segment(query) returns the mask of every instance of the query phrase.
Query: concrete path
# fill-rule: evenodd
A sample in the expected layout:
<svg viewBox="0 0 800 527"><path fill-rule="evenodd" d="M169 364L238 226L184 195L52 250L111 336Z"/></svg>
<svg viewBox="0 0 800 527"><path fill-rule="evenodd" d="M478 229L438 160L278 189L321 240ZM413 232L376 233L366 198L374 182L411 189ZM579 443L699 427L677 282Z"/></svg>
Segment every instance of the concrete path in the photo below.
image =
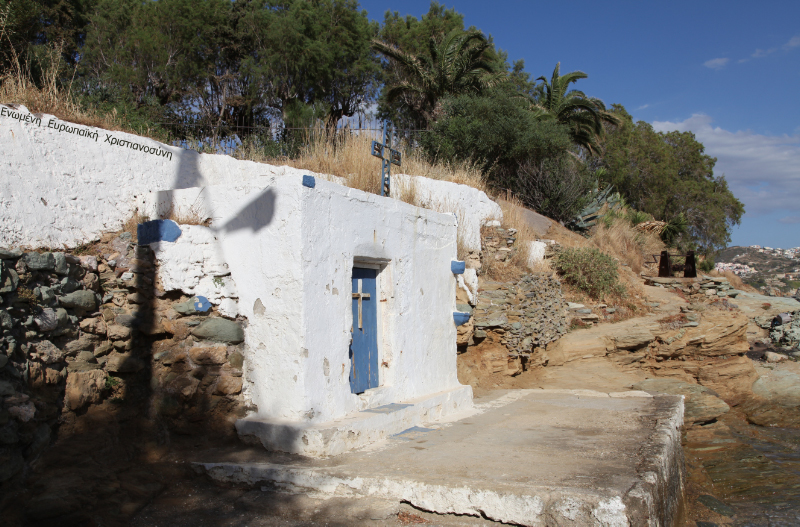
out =
<svg viewBox="0 0 800 527"><path fill-rule="evenodd" d="M369 449L320 460L284 456L265 463L243 460L196 464L216 480L254 485L269 483L290 493L310 493L311 497L381 499L407 502L425 511L480 516L496 521L525 525L670 525L679 512L683 480L683 463L679 431L683 416L682 398L667 396L652 397L642 392L603 393L586 390L515 390L495 392L476 402L476 412L460 420L431 429L413 428Z"/></svg>

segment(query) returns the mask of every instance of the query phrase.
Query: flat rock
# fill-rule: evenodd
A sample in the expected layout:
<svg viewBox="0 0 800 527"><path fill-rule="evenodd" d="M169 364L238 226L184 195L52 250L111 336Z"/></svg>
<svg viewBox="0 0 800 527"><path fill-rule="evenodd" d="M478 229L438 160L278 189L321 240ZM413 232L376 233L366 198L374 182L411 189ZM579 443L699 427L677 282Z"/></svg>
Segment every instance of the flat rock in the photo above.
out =
<svg viewBox="0 0 800 527"><path fill-rule="evenodd" d="M30 270L41 271L54 271L56 263L54 255L48 252L43 253L29 252L24 255L24 262Z"/></svg>
<svg viewBox="0 0 800 527"><path fill-rule="evenodd" d="M198 326L191 331L191 334L197 337L220 342L225 342L233 344L239 343L244 340L244 332L242 326L237 322L221 318L211 318L204 321Z"/></svg>
<svg viewBox="0 0 800 527"><path fill-rule="evenodd" d="M16 259L22 256L23 252L22 250L18 248L14 249L0 248L0 259Z"/></svg>
<svg viewBox="0 0 800 527"><path fill-rule="evenodd" d="M83 290L79 291L75 291L59 298L59 302L63 307L81 309L86 311L90 311L96 309L96 298L94 293L90 291Z"/></svg>
<svg viewBox="0 0 800 527"><path fill-rule="evenodd" d="M789 362L781 364L773 369L769 369L765 367L758 368L760 376L753 385L753 392L775 404L785 407L793 407L800 406L800 363Z"/></svg>
<svg viewBox="0 0 800 527"><path fill-rule="evenodd" d="M139 359L129 353L123 354L115 352L108 356L108 359L105 364L108 372L121 373L130 373L139 371L144 368L144 363Z"/></svg>

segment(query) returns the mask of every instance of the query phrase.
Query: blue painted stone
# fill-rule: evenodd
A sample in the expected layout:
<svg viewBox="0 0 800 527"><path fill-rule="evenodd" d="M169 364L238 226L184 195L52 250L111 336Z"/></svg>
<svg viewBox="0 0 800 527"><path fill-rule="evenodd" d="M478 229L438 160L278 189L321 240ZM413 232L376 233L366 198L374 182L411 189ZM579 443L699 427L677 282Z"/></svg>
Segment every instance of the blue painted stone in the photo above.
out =
<svg viewBox="0 0 800 527"><path fill-rule="evenodd" d="M419 439L429 432L434 431L434 429L415 426L404 431L399 433L392 436L396 438L410 441Z"/></svg>
<svg viewBox="0 0 800 527"><path fill-rule="evenodd" d="M307 175L303 175L302 181L302 185L307 187L310 188L314 188L315 186L315 179L313 176Z"/></svg>
<svg viewBox="0 0 800 527"><path fill-rule="evenodd" d="M194 299L194 307L197 312L207 312L211 307L211 305L207 298L203 296L196 296Z"/></svg>
<svg viewBox="0 0 800 527"><path fill-rule="evenodd" d="M171 220L153 220L138 225L137 229L138 245L145 245L161 241L173 242L179 238L182 232L178 224Z"/></svg>
<svg viewBox="0 0 800 527"><path fill-rule="evenodd" d="M471 318L471 314L462 312L453 312L453 317L456 325L459 326L465 324Z"/></svg>
<svg viewBox="0 0 800 527"><path fill-rule="evenodd" d="M464 261L460 261L454 260L456 261L451 261L451 269L452 273L457 275L459 274L463 274L465 271L465 263Z"/></svg>

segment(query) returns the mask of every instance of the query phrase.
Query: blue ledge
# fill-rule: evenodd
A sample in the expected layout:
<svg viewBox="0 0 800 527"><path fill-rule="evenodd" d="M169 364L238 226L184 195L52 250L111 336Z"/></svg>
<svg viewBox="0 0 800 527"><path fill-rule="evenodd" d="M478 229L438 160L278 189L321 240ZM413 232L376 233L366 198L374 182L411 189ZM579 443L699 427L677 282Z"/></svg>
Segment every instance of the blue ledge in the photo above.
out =
<svg viewBox="0 0 800 527"><path fill-rule="evenodd" d="M453 260L455 261L451 261L451 269L452 273L457 275L462 274L465 272L465 262L463 261Z"/></svg>
<svg viewBox="0 0 800 527"><path fill-rule="evenodd" d="M211 305L207 298L203 296L196 296L194 299L194 307L196 311L206 313L211 307Z"/></svg>
<svg viewBox="0 0 800 527"><path fill-rule="evenodd" d="M453 316L456 326L460 326L468 322L471 317L471 313L457 312L453 312Z"/></svg>
<svg viewBox="0 0 800 527"><path fill-rule="evenodd" d="M302 180L302 185L309 188L315 188L315 179L313 176L307 175L303 175Z"/></svg>
<svg viewBox="0 0 800 527"><path fill-rule="evenodd" d="M138 223L137 230L138 245L145 245L161 241L172 242L176 241L181 235L181 230L177 223L171 220L154 220L139 224Z"/></svg>

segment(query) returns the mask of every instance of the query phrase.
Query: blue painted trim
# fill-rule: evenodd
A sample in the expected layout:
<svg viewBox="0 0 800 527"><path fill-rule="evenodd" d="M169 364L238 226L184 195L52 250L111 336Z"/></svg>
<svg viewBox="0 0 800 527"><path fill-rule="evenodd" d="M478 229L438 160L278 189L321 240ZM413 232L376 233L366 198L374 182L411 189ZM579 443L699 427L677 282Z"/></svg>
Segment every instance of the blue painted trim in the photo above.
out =
<svg viewBox="0 0 800 527"><path fill-rule="evenodd" d="M161 241L174 242L180 237L182 232L178 224L171 220L154 220L137 225L137 237L139 245L145 245Z"/></svg>
<svg viewBox="0 0 800 527"><path fill-rule="evenodd" d="M462 312L455 311L457 312L453 312L453 318L456 325L457 326L463 325L469 321L471 317L471 314Z"/></svg>
<svg viewBox="0 0 800 527"><path fill-rule="evenodd" d="M207 298L203 296L196 296L194 299L194 307L197 312L201 312L206 313L211 307L211 305Z"/></svg>
<svg viewBox="0 0 800 527"><path fill-rule="evenodd" d="M462 274L465 272L465 262L463 261L453 260L455 261L451 261L451 269L452 273L457 275Z"/></svg>
<svg viewBox="0 0 800 527"><path fill-rule="evenodd" d="M302 185L309 188L315 188L315 179L313 176L307 175L303 175L302 180Z"/></svg>

